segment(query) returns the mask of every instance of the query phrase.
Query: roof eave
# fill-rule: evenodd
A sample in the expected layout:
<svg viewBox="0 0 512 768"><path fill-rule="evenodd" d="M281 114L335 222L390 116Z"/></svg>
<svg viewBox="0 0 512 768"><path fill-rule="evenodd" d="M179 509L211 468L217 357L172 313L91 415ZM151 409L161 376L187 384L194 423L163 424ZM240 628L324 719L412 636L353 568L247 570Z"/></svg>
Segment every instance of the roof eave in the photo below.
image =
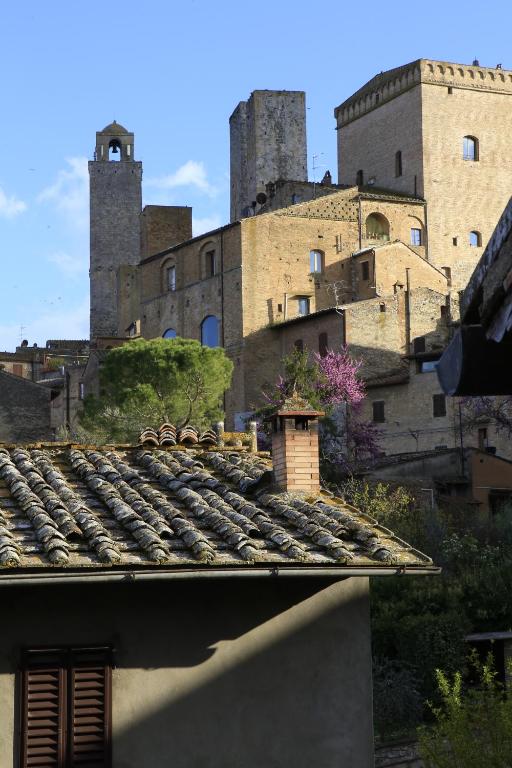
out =
<svg viewBox="0 0 512 768"><path fill-rule="evenodd" d="M341 566L292 566L268 565L261 567L208 568L198 569L140 569L136 568L115 570L96 570L83 573L79 570L58 572L48 569L47 573L39 574L20 572L14 574L0 573L0 586L43 585L52 585L78 583L87 584L110 582L133 582L166 580L188 580L212 578L219 580L233 578L281 578L279 577L340 579L355 577L406 575L432 575L441 573L441 568L429 564L420 565L392 564L394 565L356 566L351 567Z"/></svg>

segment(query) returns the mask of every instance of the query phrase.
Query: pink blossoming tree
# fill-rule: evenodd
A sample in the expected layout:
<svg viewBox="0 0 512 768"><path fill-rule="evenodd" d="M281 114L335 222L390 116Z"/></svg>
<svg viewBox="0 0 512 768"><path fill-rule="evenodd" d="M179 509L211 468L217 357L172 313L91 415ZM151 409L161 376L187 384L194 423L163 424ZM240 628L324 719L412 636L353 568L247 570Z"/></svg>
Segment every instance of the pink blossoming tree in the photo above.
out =
<svg viewBox="0 0 512 768"><path fill-rule="evenodd" d="M263 394L265 403L257 412L257 416L262 420L276 410L280 403L295 389L314 407L325 412L325 418L321 420L320 441L323 462L347 472L359 461L372 460L379 454L379 432L373 423L364 421L361 416L361 406L365 396L365 386L359 374L362 363L351 358L346 347L337 351L329 349L324 357L316 353L311 358L307 350L296 350L284 359L284 375L279 377L277 383L264 389Z"/></svg>

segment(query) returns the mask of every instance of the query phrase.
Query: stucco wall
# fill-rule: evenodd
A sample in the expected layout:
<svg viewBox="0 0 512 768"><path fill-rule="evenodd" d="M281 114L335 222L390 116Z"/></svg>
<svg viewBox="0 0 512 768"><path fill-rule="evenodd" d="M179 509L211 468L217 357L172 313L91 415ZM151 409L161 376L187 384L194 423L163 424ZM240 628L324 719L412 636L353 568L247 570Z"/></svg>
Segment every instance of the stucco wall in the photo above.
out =
<svg viewBox="0 0 512 768"><path fill-rule="evenodd" d="M247 768L372 767L373 751L368 584L364 578L336 582L264 578L256 580L134 583L92 586L15 588L2 590L2 629L0 641L0 766L14 768L18 748L12 737L17 724L15 671L20 657L20 646L112 643L116 649L113 676L113 768L192 768Z"/></svg>

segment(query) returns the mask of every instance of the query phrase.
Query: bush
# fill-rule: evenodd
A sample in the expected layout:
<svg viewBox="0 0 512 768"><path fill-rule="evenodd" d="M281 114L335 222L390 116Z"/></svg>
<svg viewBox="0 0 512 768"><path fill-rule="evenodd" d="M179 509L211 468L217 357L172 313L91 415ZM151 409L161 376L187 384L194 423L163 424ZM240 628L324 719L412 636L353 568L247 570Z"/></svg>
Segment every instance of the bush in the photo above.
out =
<svg viewBox="0 0 512 768"><path fill-rule="evenodd" d="M451 680L445 672L437 670L437 684L442 703L438 707L432 706L435 723L431 728L424 727L420 729L420 750L427 768L512 768L512 696L505 696L503 687L496 679L496 674L489 660L481 666L474 657L471 663L478 673L478 686L464 689L462 674L456 671Z"/></svg>

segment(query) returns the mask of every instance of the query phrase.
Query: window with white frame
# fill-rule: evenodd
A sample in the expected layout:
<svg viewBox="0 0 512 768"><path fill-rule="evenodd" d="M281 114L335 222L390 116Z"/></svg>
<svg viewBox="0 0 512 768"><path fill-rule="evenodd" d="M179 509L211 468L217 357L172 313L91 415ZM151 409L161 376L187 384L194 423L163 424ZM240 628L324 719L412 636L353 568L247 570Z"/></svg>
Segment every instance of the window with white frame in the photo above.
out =
<svg viewBox="0 0 512 768"><path fill-rule="evenodd" d="M303 296L297 298L298 304L298 316L304 316L310 314L310 298Z"/></svg>

